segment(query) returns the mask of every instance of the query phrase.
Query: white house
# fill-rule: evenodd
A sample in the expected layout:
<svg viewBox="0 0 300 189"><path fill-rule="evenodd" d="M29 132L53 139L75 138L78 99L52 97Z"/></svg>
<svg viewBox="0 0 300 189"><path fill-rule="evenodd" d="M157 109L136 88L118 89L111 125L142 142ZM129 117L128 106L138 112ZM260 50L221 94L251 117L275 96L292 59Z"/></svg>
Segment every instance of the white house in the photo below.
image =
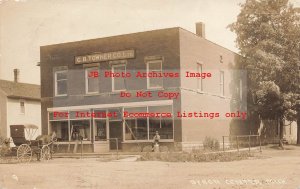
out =
<svg viewBox="0 0 300 189"><path fill-rule="evenodd" d="M14 69L14 81L0 80L0 108L1 106L0 113L0 137L10 137L10 125L16 125L33 124L38 126L39 128L33 137L34 138L41 134L41 113L40 90L40 86L33 84L21 83L18 81L19 73L19 69Z"/></svg>

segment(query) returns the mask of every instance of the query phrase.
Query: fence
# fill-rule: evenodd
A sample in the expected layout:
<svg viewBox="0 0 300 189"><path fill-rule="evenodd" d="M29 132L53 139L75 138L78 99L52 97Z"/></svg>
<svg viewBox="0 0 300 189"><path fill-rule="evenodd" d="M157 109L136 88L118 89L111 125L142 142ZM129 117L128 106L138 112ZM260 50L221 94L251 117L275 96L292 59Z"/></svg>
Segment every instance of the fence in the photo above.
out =
<svg viewBox="0 0 300 189"><path fill-rule="evenodd" d="M228 150L235 150L240 151L241 148L248 148L249 152L250 152L252 147L259 147L259 151L261 152L261 140L260 135L233 135L231 136L222 136L222 147L223 151Z"/></svg>

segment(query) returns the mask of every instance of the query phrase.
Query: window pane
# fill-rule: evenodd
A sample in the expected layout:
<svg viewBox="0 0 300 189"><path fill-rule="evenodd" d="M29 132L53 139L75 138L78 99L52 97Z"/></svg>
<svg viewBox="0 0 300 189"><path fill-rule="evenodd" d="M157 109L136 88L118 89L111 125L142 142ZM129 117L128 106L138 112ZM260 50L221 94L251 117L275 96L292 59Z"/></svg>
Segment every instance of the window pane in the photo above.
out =
<svg viewBox="0 0 300 189"><path fill-rule="evenodd" d="M61 81L57 81L57 94L59 95L63 94L67 94L67 80L59 80Z"/></svg>
<svg viewBox="0 0 300 189"><path fill-rule="evenodd" d="M120 109L116 109L118 108L114 109L108 109L108 114L112 114L113 116L108 118L111 120L116 120L114 121L118 120L122 120L122 116L123 118L122 114L122 110Z"/></svg>
<svg viewBox="0 0 300 189"><path fill-rule="evenodd" d="M57 72L57 80L62 80L67 79L67 72L65 71L63 72Z"/></svg>
<svg viewBox="0 0 300 189"><path fill-rule="evenodd" d="M142 118L136 117L138 118L127 118L125 121L125 139L128 140L146 140L148 139L147 124L147 118ZM145 107L136 107L134 108L126 108L125 107L124 112L129 113L138 113L147 112L147 108Z"/></svg>
<svg viewBox="0 0 300 189"><path fill-rule="evenodd" d="M173 119L169 118L149 118L149 130L150 128L149 134L150 140L152 140L154 136L156 131L158 131L161 139L173 139ZM170 113L172 113L172 106L150 106L149 108L149 112Z"/></svg>
<svg viewBox="0 0 300 189"><path fill-rule="evenodd" d="M68 113L68 111L57 111L55 112L49 112L49 120L67 120L69 118Z"/></svg>
<svg viewBox="0 0 300 189"><path fill-rule="evenodd" d="M136 133L135 128L136 130L136 119L126 119L125 122L125 139L128 140L137 140Z"/></svg>
<svg viewBox="0 0 300 189"><path fill-rule="evenodd" d="M78 110L74 111L70 111L69 114L70 119L90 119L91 117L90 111L88 110Z"/></svg>
<svg viewBox="0 0 300 189"><path fill-rule="evenodd" d="M155 133L157 130L159 134L161 139L173 139L173 120L171 119L164 118L158 119L154 119L150 118L149 121L149 130L150 128L149 135L151 141L155 135Z"/></svg>
<svg viewBox="0 0 300 189"><path fill-rule="evenodd" d="M162 87L162 78L149 78L149 84L150 86L148 87Z"/></svg>
<svg viewBox="0 0 300 189"><path fill-rule="evenodd" d="M154 113L156 112L163 113L161 112L168 113L172 113L172 106L168 105L164 106L149 106L149 113L154 112Z"/></svg>
<svg viewBox="0 0 300 189"><path fill-rule="evenodd" d="M162 72L162 62L160 61L156 61L158 62L149 62L148 64L148 68L147 72L149 73L153 73L153 72L159 74L163 73ZM148 87L152 88L156 88L164 86L163 85L163 78L157 77L149 77L147 78L148 80ZM152 74L154 75L156 74Z"/></svg>
<svg viewBox="0 0 300 189"><path fill-rule="evenodd" d="M147 140L148 136L147 129L147 119L143 118L144 119L137 118L135 119L126 119L125 122L125 139L128 140Z"/></svg>
<svg viewBox="0 0 300 189"><path fill-rule="evenodd" d="M131 108L124 108L124 112L132 113L136 113L147 112L147 108L145 107L131 107L133 108L129 107Z"/></svg>
<svg viewBox="0 0 300 189"><path fill-rule="evenodd" d="M114 78L114 90L120 90L125 89L125 79L123 78Z"/></svg>
<svg viewBox="0 0 300 189"><path fill-rule="evenodd" d="M99 77L98 73L99 75L98 68L96 67L93 68L90 68L86 69L86 70L85 74L86 72L87 86L87 91L88 93L93 92L98 92L99 78Z"/></svg>
<svg viewBox="0 0 300 189"><path fill-rule="evenodd" d="M161 70L161 62L154 62L156 63L152 62L154 63L149 63L149 71L154 70Z"/></svg>
<svg viewBox="0 0 300 189"><path fill-rule="evenodd" d="M98 78L88 78L88 92L98 92Z"/></svg>
<svg viewBox="0 0 300 189"><path fill-rule="evenodd" d="M90 133L90 121L88 120L74 120L76 121L71 121L71 126L70 124L71 130L71 140L74 140L82 138L84 140L91 140Z"/></svg>
<svg viewBox="0 0 300 189"><path fill-rule="evenodd" d="M119 77L114 77L113 80L114 83L113 84L114 88L113 86L113 90L121 90L125 89L125 78ZM124 74L125 72L125 65L123 66L114 66L113 68L113 72L115 73L119 73L121 76L123 71Z"/></svg>
<svg viewBox="0 0 300 189"><path fill-rule="evenodd" d="M68 121L53 121L51 122L50 123L50 133L55 132L56 136L58 141L69 141L68 123Z"/></svg>
<svg viewBox="0 0 300 189"><path fill-rule="evenodd" d="M106 118L107 116L107 115L106 109L95 109L94 111L96 119L97 118ZM109 114L108 116L112 116L112 114Z"/></svg>
<svg viewBox="0 0 300 189"><path fill-rule="evenodd" d="M122 72L125 72L125 66L114 66L114 73L118 73L122 74Z"/></svg>

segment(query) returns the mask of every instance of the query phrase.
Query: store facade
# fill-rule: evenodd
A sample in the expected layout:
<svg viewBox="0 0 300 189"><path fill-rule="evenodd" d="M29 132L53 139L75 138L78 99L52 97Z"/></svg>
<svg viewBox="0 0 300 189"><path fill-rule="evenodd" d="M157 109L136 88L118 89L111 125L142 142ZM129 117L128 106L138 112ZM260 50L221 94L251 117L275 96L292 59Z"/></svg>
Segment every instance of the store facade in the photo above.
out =
<svg viewBox="0 0 300 189"><path fill-rule="evenodd" d="M227 69L230 64L234 63L236 54L209 41L202 36L197 35L180 28L171 28L111 37L51 45L41 47L41 60L40 64L41 74L42 120L42 133L47 134L55 132L61 145L67 148L75 144L79 135L83 142L85 151L92 152L106 152L117 148L127 152L138 146L150 144L157 130L160 135L162 144L172 148L176 145L183 149L185 145L194 144L200 144L204 137L210 135L224 135L229 134L232 120L190 119L185 119L177 115L184 115L185 111L207 111L214 112L230 110L232 95L228 85L232 80L231 75L227 73ZM202 77L194 78L186 77L186 70L201 73L206 70L213 75L213 79L206 80Z"/></svg>

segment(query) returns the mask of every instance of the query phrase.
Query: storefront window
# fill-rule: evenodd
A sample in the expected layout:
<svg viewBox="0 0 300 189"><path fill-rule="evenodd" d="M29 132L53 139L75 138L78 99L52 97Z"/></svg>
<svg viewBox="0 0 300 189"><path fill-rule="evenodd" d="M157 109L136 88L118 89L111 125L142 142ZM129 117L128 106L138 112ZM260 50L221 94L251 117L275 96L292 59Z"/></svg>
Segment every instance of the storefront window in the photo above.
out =
<svg viewBox="0 0 300 189"><path fill-rule="evenodd" d="M55 132L56 134L57 140L60 141L69 141L68 122L69 121L51 121L50 124L50 133Z"/></svg>
<svg viewBox="0 0 300 189"><path fill-rule="evenodd" d="M67 120L69 119L69 115L68 111L55 111L53 112L49 112L49 119L50 121L57 120Z"/></svg>
<svg viewBox="0 0 300 189"><path fill-rule="evenodd" d="M124 113L122 108L101 109L75 110L69 111L49 112L49 118L50 128L49 133L56 132L59 141L73 141L81 139L87 141L102 141L111 138L119 138L120 141L125 140L152 140L157 130L162 140L163 139L173 139L173 124L172 105L165 105L166 106L130 107L124 108ZM148 116L152 113L159 115L152 118Z"/></svg>
<svg viewBox="0 0 300 189"><path fill-rule="evenodd" d="M71 132L71 140L81 140L79 139L86 140L91 140L90 129L90 121L88 120L73 120L70 122Z"/></svg>
<svg viewBox="0 0 300 189"><path fill-rule="evenodd" d="M154 136L156 131L158 131L161 139L173 139L173 119L168 117L169 118L165 118L161 117L159 118L149 118L149 139L151 140ZM158 113L156 112L163 113L172 113L172 106L150 106L149 108L149 112L151 112Z"/></svg>
<svg viewBox="0 0 300 189"><path fill-rule="evenodd" d="M69 111L69 117L71 120L76 119L80 120L85 119L91 119L92 117L91 111L89 110L83 110L85 109L81 110Z"/></svg>
<svg viewBox="0 0 300 189"><path fill-rule="evenodd" d="M120 108L116 108L112 109L108 109L107 115L109 116L109 120L116 121L122 121L122 117L123 117L122 113L122 109Z"/></svg>
<svg viewBox="0 0 300 189"><path fill-rule="evenodd" d="M151 140L154 136L156 131L158 131L161 139L173 139L173 121L172 119L160 118L156 119L157 118L153 119L149 119L149 127L150 131L149 136Z"/></svg>
<svg viewBox="0 0 300 189"><path fill-rule="evenodd" d="M142 118L136 117L138 118L125 118L125 139L128 140L146 140L148 139L148 135L147 118ZM134 113L147 112L147 108L145 107L141 107L137 108L126 108L123 110L129 113Z"/></svg>

